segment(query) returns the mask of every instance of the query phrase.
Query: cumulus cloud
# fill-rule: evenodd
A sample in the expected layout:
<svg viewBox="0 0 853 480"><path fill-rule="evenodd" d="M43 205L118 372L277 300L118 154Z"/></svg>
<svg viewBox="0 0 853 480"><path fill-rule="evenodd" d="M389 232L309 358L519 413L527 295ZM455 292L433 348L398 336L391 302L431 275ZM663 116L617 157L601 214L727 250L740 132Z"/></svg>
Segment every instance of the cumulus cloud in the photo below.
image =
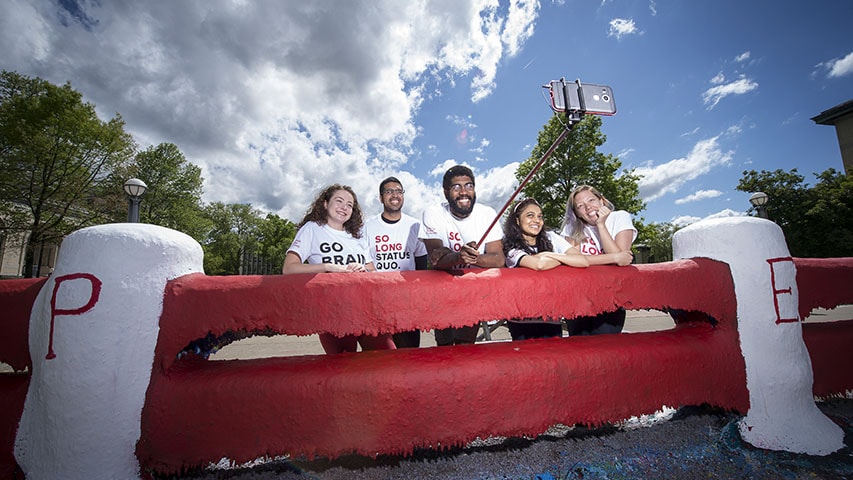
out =
<svg viewBox="0 0 853 480"><path fill-rule="evenodd" d="M634 173L643 176L638 183L640 196L644 201L649 202L667 194L677 192L685 183L709 172L716 167L729 164L732 157L732 152L722 150L719 144L719 136L698 141L686 157L675 159L656 166L643 166L635 169Z"/></svg>
<svg viewBox="0 0 853 480"><path fill-rule="evenodd" d="M669 222L680 227L683 227L702 220L702 217L683 215L685 216L679 216L674 218Z"/></svg>
<svg viewBox="0 0 853 480"><path fill-rule="evenodd" d="M718 190L700 190L685 197L675 200L675 204L679 205L717 197L723 194Z"/></svg>
<svg viewBox="0 0 853 480"><path fill-rule="evenodd" d="M708 89L702 94L703 100L709 110L714 108L720 100L731 95L740 95L745 94L758 88L758 83L744 76L736 80L728 83L717 85Z"/></svg>
<svg viewBox="0 0 853 480"><path fill-rule="evenodd" d="M610 21L609 24L608 36L612 36L620 39L624 36L638 33L638 30L633 19L627 19L615 18Z"/></svg>
<svg viewBox="0 0 853 480"><path fill-rule="evenodd" d="M844 76L853 73L853 52L852 52L841 58L836 58L829 61L818 64L818 68L826 71L829 78L835 78Z"/></svg>
<svg viewBox="0 0 853 480"><path fill-rule="evenodd" d="M533 31L540 3L532 0L512 0L507 8L486 0L454 1L451 16L441 2L398 2L390 0L339 2L177 2L157 0L143 2L17 1L4 6L0 42L5 47L1 67L40 77L60 85L68 81L97 107L102 119L120 112L133 136L141 145L173 142L203 171L206 201L245 202L288 218L299 218L315 193L326 184L346 179L356 191L373 192L378 180L391 173L405 178L418 128L413 119L427 96L440 96L443 88L462 81L470 81L470 102L480 101L492 92L499 62L518 53ZM436 199L435 184L412 178L407 181L406 191L426 193L423 197L411 195L413 211Z"/></svg>
<svg viewBox="0 0 853 480"><path fill-rule="evenodd" d="M679 216L672 219L670 223L683 227L697 222L702 220L720 218L725 218L743 216L747 215L743 212L740 212L729 209L725 209L709 215L705 217L689 216Z"/></svg>

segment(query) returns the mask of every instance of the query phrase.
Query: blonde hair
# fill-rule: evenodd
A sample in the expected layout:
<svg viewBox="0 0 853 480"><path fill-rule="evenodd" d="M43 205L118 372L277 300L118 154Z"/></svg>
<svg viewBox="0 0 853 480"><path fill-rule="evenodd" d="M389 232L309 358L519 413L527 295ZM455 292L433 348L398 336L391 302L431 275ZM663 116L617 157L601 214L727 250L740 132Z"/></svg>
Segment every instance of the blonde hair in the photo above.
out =
<svg viewBox="0 0 853 480"><path fill-rule="evenodd" d="M568 226L569 232L568 238L576 245L579 245L587 238L584 232L585 222L578 217L574 204L574 200L577 194L584 191L588 191L601 200L603 204L612 210L615 210L614 204L608 200L595 188L589 185L579 185L573 189L569 196L566 207L566 212L563 219L562 228L564 231Z"/></svg>

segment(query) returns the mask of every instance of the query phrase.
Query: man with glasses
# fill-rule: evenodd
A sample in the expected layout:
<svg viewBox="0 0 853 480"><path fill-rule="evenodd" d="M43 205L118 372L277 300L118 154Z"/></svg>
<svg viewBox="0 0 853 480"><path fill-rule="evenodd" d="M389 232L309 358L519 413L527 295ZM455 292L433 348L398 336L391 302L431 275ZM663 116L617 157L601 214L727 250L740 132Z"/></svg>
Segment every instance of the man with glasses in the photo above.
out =
<svg viewBox="0 0 853 480"><path fill-rule="evenodd" d="M478 250L477 244L497 215L493 208L476 203L475 180L471 169L462 165L457 165L448 169L443 178L443 191L447 201L438 206L429 207L424 211L420 229L420 238L424 241L432 268L443 270L471 268L495 268L504 266L505 260L502 244L502 232L497 224L491 229ZM471 344L475 342L478 329L477 325L464 327L434 330L437 345Z"/></svg>
<svg viewBox="0 0 853 480"><path fill-rule="evenodd" d="M427 269L427 254L425 246L419 237L420 222L416 219L402 212L405 191L400 181L393 176L385 179L379 184L379 200L383 207L383 212L367 220L364 229L368 240L370 254L377 271L402 271ZM420 344L420 333L417 329L411 331L394 333L393 338L397 348L417 348Z"/></svg>

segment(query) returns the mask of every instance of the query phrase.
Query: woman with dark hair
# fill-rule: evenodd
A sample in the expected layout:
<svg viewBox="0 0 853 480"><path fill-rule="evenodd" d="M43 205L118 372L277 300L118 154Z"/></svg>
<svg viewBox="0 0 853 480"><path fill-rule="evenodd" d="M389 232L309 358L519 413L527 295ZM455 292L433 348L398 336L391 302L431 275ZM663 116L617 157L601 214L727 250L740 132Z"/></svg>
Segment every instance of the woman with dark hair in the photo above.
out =
<svg viewBox="0 0 853 480"><path fill-rule="evenodd" d="M568 200L563 225L562 234L566 240L588 258L590 265L615 265L622 266L629 265L633 258L631 247L637 236L637 231L628 212L619 210L596 189L588 185L582 185L575 188L571 193ZM625 310L621 308L616 311L603 313L593 317L580 317L566 321L569 335L592 335L604 333L621 333L625 319Z"/></svg>
<svg viewBox="0 0 853 480"><path fill-rule="evenodd" d="M541 208L535 199L528 198L518 202L504 223L503 247L506 258L506 266L510 268L521 267L537 270L548 270L561 265L576 267L587 267L588 263L587 258L574 248L564 239L553 232L546 231ZM508 327L513 340L522 340L532 338L562 337L562 324L558 322L545 322L540 319L528 319L524 321L508 321Z"/></svg>
<svg viewBox="0 0 853 480"><path fill-rule="evenodd" d="M334 184L324 189L316 198L298 226L298 230L290 247L287 252L283 267L283 274L310 273L336 273L371 272L376 270L369 256L367 240L362 236L363 216L354 192L349 186ZM320 341L326 353L355 352L359 342L364 350L395 349L391 335L371 336L367 335L338 337L328 333L320 333Z"/></svg>

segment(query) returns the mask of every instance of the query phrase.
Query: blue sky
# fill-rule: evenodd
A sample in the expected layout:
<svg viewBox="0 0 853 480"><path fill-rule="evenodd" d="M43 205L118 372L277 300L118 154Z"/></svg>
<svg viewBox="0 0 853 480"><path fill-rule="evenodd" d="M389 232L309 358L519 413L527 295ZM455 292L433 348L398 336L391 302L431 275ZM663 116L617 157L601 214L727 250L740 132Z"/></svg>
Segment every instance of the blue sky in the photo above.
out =
<svg viewBox="0 0 853 480"><path fill-rule="evenodd" d="M468 163L478 176L478 201L500 208L515 188L514 170L528 155L550 114L541 85L561 77L612 86L618 114L603 119L607 141L600 151L619 157L625 167L643 175L640 185L647 209L639 214L648 221L687 223L711 216L740 214L748 208L748 194L734 190L744 170L798 169L813 184L813 173L843 166L834 127L817 125L810 118L853 97L853 3L846 1L785 2L695 1L610 1L512 2L487 0L400 2L395 0L302 2L251 1L171 2L105 2L74 0L11 0L0 5L0 68L61 83L69 82L108 119L118 111L141 147L173 141L205 176L205 201L241 202L298 221L316 192L331 182L352 184L368 214L379 212L376 184L389 174L404 180L408 213L418 216L426 205L441 201L440 176L452 164Z"/></svg>

